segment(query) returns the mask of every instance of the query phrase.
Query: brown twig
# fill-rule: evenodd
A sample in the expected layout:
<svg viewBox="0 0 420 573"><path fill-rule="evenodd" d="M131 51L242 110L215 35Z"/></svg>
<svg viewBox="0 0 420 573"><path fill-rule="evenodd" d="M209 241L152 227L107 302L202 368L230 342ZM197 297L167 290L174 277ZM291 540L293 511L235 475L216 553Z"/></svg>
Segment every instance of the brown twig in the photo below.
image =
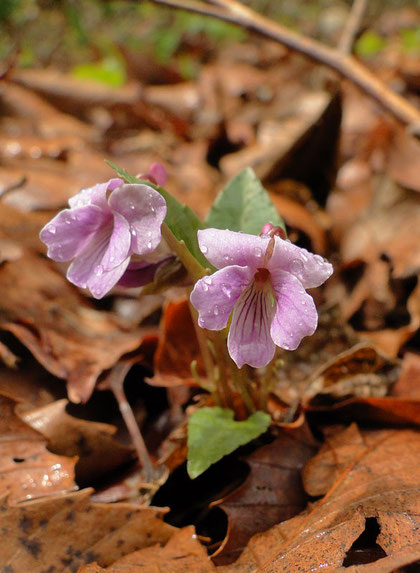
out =
<svg viewBox="0 0 420 573"><path fill-rule="evenodd" d="M344 54L351 54L356 37L360 28L361 22L366 9L367 0L354 0L351 11L340 39L338 46L339 51Z"/></svg>
<svg viewBox="0 0 420 573"><path fill-rule="evenodd" d="M123 387L125 378L132 365L130 362L119 362L112 369L107 380L107 385L112 391L119 406L120 411L128 430L139 459L142 465L142 468L146 482L151 482L156 479L158 473L151 460L141 433L131 407L126 398Z"/></svg>
<svg viewBox="0 0 420 573"><path fill-rule="evenodd" d="M191 0L146 0L153 3L202 15L211 17L243 27L280 43L292 50L297 52L333 70L356 85L366 94L373 98L400 121L410 127L420 125L420 111L400 95L394 92L389 88L364 66L351 56L329 47L313 39L299 34L259 14L235 0L209 0L213 5L199 1Z"/></svg>

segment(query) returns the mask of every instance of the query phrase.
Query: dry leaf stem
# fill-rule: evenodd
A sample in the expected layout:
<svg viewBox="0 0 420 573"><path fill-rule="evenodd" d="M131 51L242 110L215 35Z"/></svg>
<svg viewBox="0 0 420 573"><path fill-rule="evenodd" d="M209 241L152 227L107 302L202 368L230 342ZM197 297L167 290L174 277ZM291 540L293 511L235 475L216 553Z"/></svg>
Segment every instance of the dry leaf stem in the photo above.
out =
<svg viewBox="0 0 420 573"><path fill-rule="evenodd" d="M420 112L404 98L390 89L370 71L352 56L336 49L325 45L309 37L304 36L292 31L280 24L269 19L234 0L211 0L212 7L209 3L192 0L149 0L150 2L214 18L243 27L275 41L333 70L356 85L366 94L378 102L390 113L415 133L420 123Z"/></svg>

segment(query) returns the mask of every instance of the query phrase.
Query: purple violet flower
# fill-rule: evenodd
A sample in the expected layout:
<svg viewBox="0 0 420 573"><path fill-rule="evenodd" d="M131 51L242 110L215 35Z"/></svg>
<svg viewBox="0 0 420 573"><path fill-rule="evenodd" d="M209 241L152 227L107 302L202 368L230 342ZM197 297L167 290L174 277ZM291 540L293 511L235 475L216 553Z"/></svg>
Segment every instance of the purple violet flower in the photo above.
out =
<svg viewBox="0 0 420 573"><path fill-rule="evenodd" d="M322 284L333 272L332 266L321 257L276 236L257 236L226 230L207 229L198 231L198 240L201 251L218 270L213 274L198 280L191 294L191 302L199 313L198 326L211 330L223 330L226 326L233 310L227 343L229 354L240 369L245 364L258 368L267 365L274 356L276 345L287 350L295 350L304 336L312 335L317 328L318 316L313 299L305 290Z"/></svg>
<svg viewBox="0 0 420 573"><path fill-rule="evenodd" d="M123 179L116 178L83 190L69 200L69 208L58 213L40 232L40 238L48 247L48 256L53 260L62 262L73 260L67 272L67 280L82 288L88 288L95 298L102 298L121 279L129 264L132 255L146 255L154 251L161 241L161 225L166 215L166 203L162 196L150 186L143 184L124 184Z"/></svg>

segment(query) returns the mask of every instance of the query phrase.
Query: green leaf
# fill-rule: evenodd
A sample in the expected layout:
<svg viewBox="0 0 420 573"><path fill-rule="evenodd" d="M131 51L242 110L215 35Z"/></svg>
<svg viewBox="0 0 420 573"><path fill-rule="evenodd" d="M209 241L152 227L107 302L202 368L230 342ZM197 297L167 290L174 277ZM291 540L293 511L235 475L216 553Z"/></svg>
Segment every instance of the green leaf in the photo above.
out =
<svg viewBox="0 0 420 573"><path fill-rule="evenodd" d="M75 78L85 80L92 80L106 85L110 87L121 87L126 82L126 74L123 65L115 58L107 58L100 62L96 62L80 64L73 67L71 73Z"/></svg>
<svg viewBox="0 0 420 573"><path fill-rule="evenodd" d="M235 421L233 410L216 407L204 407L196 411L190 418L188 424L188 453L187 470L191 479L198 477L211 465L218 461L224 456L234 451L240 446L245 444L256 438L267 430L271 420L267 413L260 411L253 414L245 421Z"/></svg>
<svg viewBox="0 0 420 573"><path fill-rule="evenodd" d="M129 174L126 170L119 167L109 160L105 161L115 170L118 175L128 183L141 184L141 183L149 185L159 192L165 199L167 206L167 213L165 222L176 238L180 241L184 241L185 245L191 253L199 262L205 268L212 268L212 267L199 249L197 238L197 231L205 227L203 223L188 206L181 204L163 188L153 184L149 181L143 180Z"/></svg>
<svg viewBox="0 0 420 573"><path fill-rule="evenodd" d="M357 41L355 45L355 51L357 55L368 58L376 55L384 49L386 45L386 40L379 35L373 30L368 30L363 33Z"/></svg>
<svg viewBox="0 0 420 573"><path fill-rule="evenodd" d="M207 226L217 228L243 232L256 235L260 233L263 225L268 222L281 227L285 230L285 223L278 213L267 192L251 168L247 168L241 172L220 192L211 208L206 221Z"/></svg>

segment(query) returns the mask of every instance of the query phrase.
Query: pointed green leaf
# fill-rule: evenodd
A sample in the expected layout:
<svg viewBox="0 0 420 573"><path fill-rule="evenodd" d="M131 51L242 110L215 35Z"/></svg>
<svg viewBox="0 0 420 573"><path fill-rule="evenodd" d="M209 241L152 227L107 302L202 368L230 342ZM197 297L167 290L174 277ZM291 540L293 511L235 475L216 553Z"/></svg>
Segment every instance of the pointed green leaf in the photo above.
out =
<svg viewBox="0 0 420 573"><path fill-rule="evenodd" d="M193 479L199 476L211 465L218 461L224 456L234 451L240 446L245 444L256 438L267 430L271 420L267 413L260 411L253 414L245 421L235 421L233 410L216 407L204 407L196 411L190 418L188 424L188 454L187 469L189 476Z"/></svg>
<svg viewBox="0 0 420 573"><path fill-rule="evenodd" d="M256 235L260 233L263 225L268 222L281 227L285 230L285 223L278 213L267 192L251 168L247 168L230 181L226 187L220 192L209 212L206 221L208 227L238 231Z"/></svg>
<svg viewBox="0 0 420 573"><path fill-rule="evenodd" d="M198 229L202 229L206 226L188 206L184 205L179 202L163 188L153 184L149 181L138 178L130 174L124 169L120 168L111 161L106 161L125 182L137 184L142 183L151 186L163 196L167 205L167 213L165 222L169 228L178 240L183 241L190 252L199 262L204 268L212 268L208 261L201 252L198 245L197 236Z"/></svg>

